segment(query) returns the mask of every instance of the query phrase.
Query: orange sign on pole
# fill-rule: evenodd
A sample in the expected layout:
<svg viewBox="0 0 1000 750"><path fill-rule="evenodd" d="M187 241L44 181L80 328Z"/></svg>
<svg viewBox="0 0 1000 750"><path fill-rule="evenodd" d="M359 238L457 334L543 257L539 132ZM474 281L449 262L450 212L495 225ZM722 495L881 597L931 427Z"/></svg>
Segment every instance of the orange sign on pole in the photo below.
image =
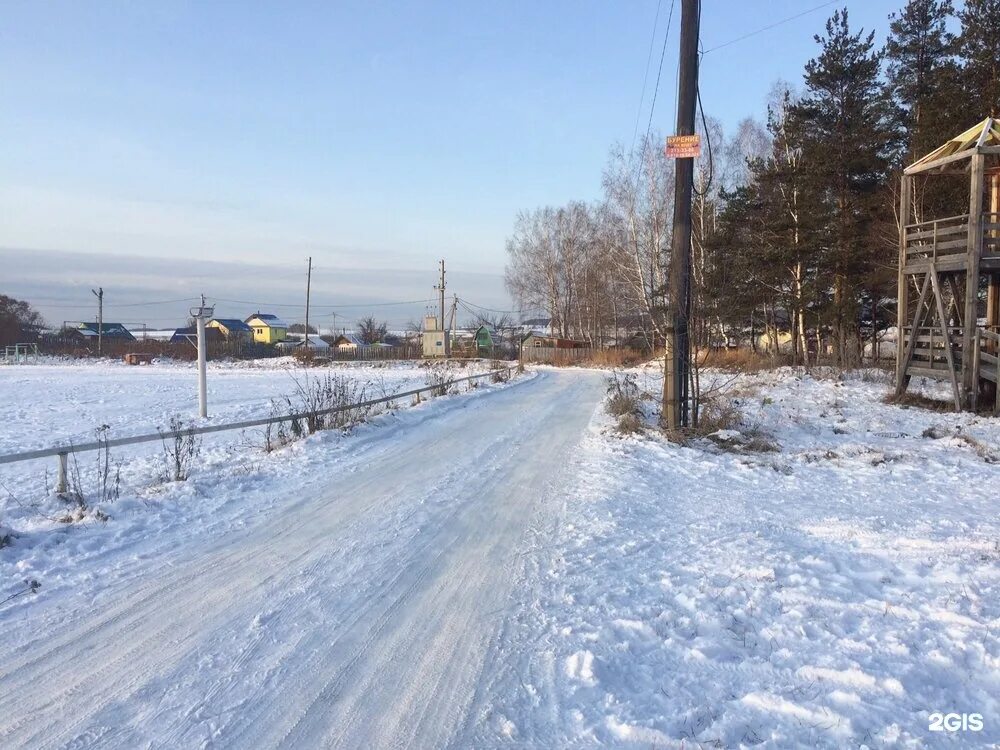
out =
<svg viewBox="0 0 1000 750"><path fill-rule="evenodd" d="M668 136L666 140L665 152L666 158L694 158L700 156L701 152L700 145L700 136L696 134L692 135L674 136Z"/></svg>

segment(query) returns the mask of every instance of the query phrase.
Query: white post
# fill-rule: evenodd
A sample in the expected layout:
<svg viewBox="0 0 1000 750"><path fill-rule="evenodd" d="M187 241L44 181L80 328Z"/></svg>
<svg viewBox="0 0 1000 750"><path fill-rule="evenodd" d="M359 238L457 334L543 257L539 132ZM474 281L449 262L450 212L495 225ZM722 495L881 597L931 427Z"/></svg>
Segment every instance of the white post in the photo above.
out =
<svg viewBox="0 0 1000 750"><path fill-rule="evenodd" d="M197 335L198 379L199 401L199 418L207 418L207 358L206 335L206 322L214 313L214 307L205 307L205 295L201 296L201 306L190 310L191 316L195 318Z"/></svg>
<svg viewBox="0 0 1000 750"><path fill-rule="evenodd" d="M198 377L199 397L199 416L207 419L207 373L206 330L205 319L203 315L199 315L196 320L197 330Z"/></svg>
<svg viewBox="0 0 1000 750"><path fill-rule="evenodd" d="M63 494L67 492L67 463L68 453L59 453L57 457L58 459L58 466L56 490L57 494Z"/></svg>

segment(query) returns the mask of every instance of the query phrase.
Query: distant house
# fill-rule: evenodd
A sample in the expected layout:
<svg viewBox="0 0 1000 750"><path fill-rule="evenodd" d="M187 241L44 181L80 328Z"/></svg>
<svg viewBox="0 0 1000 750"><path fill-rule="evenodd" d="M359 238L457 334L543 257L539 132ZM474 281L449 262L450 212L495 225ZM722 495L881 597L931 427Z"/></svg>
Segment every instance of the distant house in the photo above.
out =
<svg viewBox="0 0 1000 750"><path fill-rule="evenodd" d="M484 354L488 354L492 352L495 345L495 332L490 326L482 325L474 332L473 337L477 351L480 355Z"/></svg>
<svg viewBox="0 0 1000 750"><path fill-rule="evenodd" d="M295 337L289 338L275 344L276 350L285 353L301 350L307 347L310 351L315 352L326 353L331 349L330 344L314 333L309 335L308 344L304 338Z"/></svg>
<svg viewBox="0 0 1000 750"><path fill-rule="evenodd" d="M249 339L253 336L253 332L250 326L244 321L237 319L224 319L214 318L206 324L206 328L211 328L219 330L226 339Z"/></svg>
<svg viewBox="0 0 1000 750"><path fill-rule="evenodd" d="M168 342L172 344L188 342L197 346L197 326L188 326L176 329ZM206 344L218 343L225 340L225 336L219 328L213 327L209 327L206 323Z"/></svg>
<svg viewBox="0 0 1000 750"><path fill-rule="evenodd" d="M544 335L552 334L551 325L551 318L530 318L522 321L520 325L521 331L527 334L532 332Z"/></svg>
<svg viewBox="0 0 1000 750"><path fill-rule="evenodd" d="M332 343L332 346L339 350L345 351L348 350L355 350L365 345L360 336L354 333L344 333L337 336Z"/></svg>
<svg viewBox="0 0 1000 750"><path fill-rule="evenodd" d="M532 333L526 336L522 341L522 347L527 348L535 347L546 348L573 349L588 348L588 342L549 336L544 336Z"/></svg>
<svg viewBox="0 0 1000 750"><path fill-rule="evenodd" d="M324 340L319 336L311 333L308 338L301 343L306 346L311 350L320 351L327 351L331 348L329 343Z"/></svg>
<svg viewBox="0 0 1000 750"><path fill-rule="evenodd" d="M286 322L274 315L258 312L246 319L245 323L251 329L254 341L259 343L271 345L286 340L289 326Z"/></svg>
<svg viewBox="0 0 1000 750"><path fill-rule="evenodd" d="M103 323L99 329L97 322L78 322L72 330L73 335L77 335L87 342L92 341L96 342L99 336L103 339L108 340L131 342L137 341L130 331L122 323Z"/></svg>

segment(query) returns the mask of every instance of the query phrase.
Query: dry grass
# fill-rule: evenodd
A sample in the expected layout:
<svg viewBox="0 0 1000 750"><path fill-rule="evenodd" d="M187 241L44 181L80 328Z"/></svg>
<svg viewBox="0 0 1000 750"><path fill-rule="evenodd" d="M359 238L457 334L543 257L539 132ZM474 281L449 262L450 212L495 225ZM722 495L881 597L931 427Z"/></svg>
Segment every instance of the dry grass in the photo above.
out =
<svg viewBox="0 0 1000 750"><path fill-rule="evenodd" d="M726 451L738 453L763 453L780 451L780 446L770 434L758 423L748 418L740 407L740 399L729 397L717 396L702 402L697 426L687 428L681 431L666 431L667 438L679 444L697 446L707 440Z"/></svg>
<svg viewBox="0 0 1000 750"><path fill-rule="evenodd" d="M598 366L619 367L631 367L649 361L654 357L652 353L628 349L609 349L594 352L588 360L578 363Z"/></svg>
<svg viewBox="0 0 1000 750"><path fill-rule="evenodd" d="M744 348L737 349L712 349L698 354L704 358L701 366L726 371L755 372L793 365L792 356L783 354L775 355L763 355Z"/></svg>
<svg viewBox="0 0 1000 750"><path fill-rule="evenodd" d="M894 392L890 392L883 398L883 402L887 404L903 406L904 408L911 407L919 408L936 412L954 412L954 403L950 401L935 399L919 394L906 392L897 397Z"/></svg>
<svg viewBox="0 0 1000 750"><path fill-rule="evenodd" d="M991 464L1000 463L1000 453L973 436L956 429L952 431L937 425L933 425L924 430L922 437L929 439L940 439L953 438L960 441L971 448L984 462Z"/></svg>
<svg viewBox="0 0 1000 750"><path fill-rule="evenodd" d="M629 413L618 416L617 427L618 432L624 435L636 434L642 432L645 426L641 416L635 413Z"/></svg>

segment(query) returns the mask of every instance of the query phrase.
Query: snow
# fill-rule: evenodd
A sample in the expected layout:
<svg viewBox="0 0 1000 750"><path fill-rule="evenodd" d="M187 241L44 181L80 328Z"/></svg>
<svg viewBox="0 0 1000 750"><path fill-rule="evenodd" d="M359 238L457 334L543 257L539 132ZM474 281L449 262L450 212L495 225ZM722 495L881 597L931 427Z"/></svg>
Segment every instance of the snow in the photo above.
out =
<svg viewBox="0 0 1000 750"><path fill-rule="evenodd" d="M180 419L185 426L197 422L197 372L195 363L163 360L150 365L132 366L113 360L97 362L75 359L42 358L39 365L0 366L0 455L64 444L95 441L95 430L105 424L107 438L152 434L169 428L171 418ZM339 363L328 367L302 368L292 356L260 360L208 362L209 425L267 416L272 402L294 396L298 383L328 373L346 375L365 389L366 397L375 398L427 385L428 369L419 362ZM15 521L14 527L32 529L45 522L28 505L54 485L55 459L0 465L0 520ZM256 462L261 431L221 432L200 440L207 453L202 459L212 466L234 466ZM123 470L126 485L149 483L150 474L162 471L162 447L156 442L115 450L115 457L127 460ZM451 368L456 377L489 369L485 363ZM86 479L96 454L81 454L77 459Z"/></svg>
<svg viewBox="0 0 1000 750"><path fill-rule="evenodd" d="M233 436L205 446L201 464L186 483L156 480L159 455L129 455L122 499L104 506L111 520L56 525L9 501L1 518L19 535L0 553L1 599L36 579L42 588L0 606L0 745L5 747L140 746L541 747L969 747L1000 743L1000 419L887 405L884 375L786 369L739 376L711 373L740 418L709 437L678 446L652 430L622 437L601 407L607 372L537 367L527 377L385 413L349 434L322 432L270 454ZM137 368L52 364L0 371L5 413L0 446L33 445L102 420L117 430L154 428L174 409L194 411L194 370L182 364ZM288 388L287 361L258 366L218 365L210 373L218 419L245 417ZM426 379L421 367L344 367L342 371L403 387ZM982 713L983 731L929 732L933 711ZM31 474L11 477L25 499L43 488ZM639 386L655 394L660 382L656 368L639 368ZM917 382L929 394L945 395L941 384ZM41 417L21 411L33 399Z"/></svg>
<svg viewBox="0 0 1000 750"><path fill-rule="evenodd" d="M651 746L872 747L973 746L1000 741L1000 502L997 495L998 465L974 447L1000 443L1000 420L885 405L886 379L871 373L844 378L785 370L740 377L730 387L747 427L769 433L781 450L757 454L727 445L736 429L683 448L655 435L619 438L609 417L597 413L571 469L578 479L565 488L537 560L527 564L510 609L518 612L484 714L495 712L514 722L518 739L532 748L574 745ZM986 718L983 732L944 736L927 731L932 711L979 712ZM485 721L474 736L474 746L503 745L495 729ZM654 369L637 370L641 383L654 392L660 383ZM942 437L923 437L932 425Z"/></svg>
<svg viewBox="0 0 1000 750"><path fill-rule="evenodd" d="M541 473L557 478L529 438L558 418L566 427L550 436L549 449L563 456L579 438L600 396L600 383L526 377L503 386L490 385L381 416L349 435L322 432L258 461L249 471L203 470L184 483L147 487L137 495L109 505L110 521L26 534L0 553L6 582L32 577L43 584L38 594L17 599L0 610L0 746L49 748L69 744L132 748L137 746L312 747L383 747L405 739L433 747L461 729L502 603L510 592L510 557L541 498L526 491Z"/></svg>

